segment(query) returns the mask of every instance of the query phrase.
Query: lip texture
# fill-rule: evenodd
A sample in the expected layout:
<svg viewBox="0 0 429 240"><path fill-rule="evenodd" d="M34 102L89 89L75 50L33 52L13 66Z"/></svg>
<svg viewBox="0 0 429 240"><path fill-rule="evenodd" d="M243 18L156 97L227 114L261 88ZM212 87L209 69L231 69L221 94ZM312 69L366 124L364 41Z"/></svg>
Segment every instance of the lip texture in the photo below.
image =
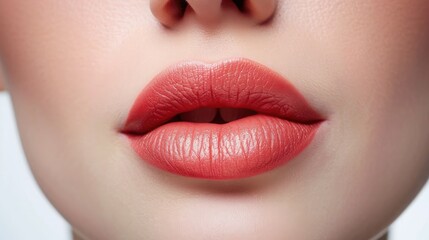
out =
<svg viewBox="0 0 429 240"><path fill-rule="evenodd" d="M173 66L158 74L137 98L130 112L122 132L127 135L132 147L141 159L163 170L179 175L209 179L232 179L250 177L270 170L280 166L292 159L305 149L313 138L323 119L319 113L312 109L301 94L283 77L264 66L250 60L239 58L210 64L199 62L187 62ZM181 114L201 108L232 108L253 110L255 114L222 124L209 122L204 123L180 121L171 121Z"/></svg>

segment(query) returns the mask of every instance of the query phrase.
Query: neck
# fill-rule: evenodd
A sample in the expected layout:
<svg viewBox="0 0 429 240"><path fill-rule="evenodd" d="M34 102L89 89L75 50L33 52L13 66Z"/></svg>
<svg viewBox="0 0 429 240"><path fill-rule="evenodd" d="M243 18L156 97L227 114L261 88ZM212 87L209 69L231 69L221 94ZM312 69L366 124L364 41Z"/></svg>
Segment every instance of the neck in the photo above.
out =
<svg viewBox="0 0 429 240"><path fill-rule="evenodd" d="M81 237L79 233L78 234L74 228L72 231L72 240L86 240L82 237Z"/></svg>
<svg viewBox="0 0 429 240"><path fill-rule="evenodd" d="M378 240L388 240L388 232L385 233L385 234L381 236Z"/></svg>
<svg viewBox="0 0 429 240"><path fill-rule="evenodd" d="M74 229L72 232L73 240L86 240L80 236ZM383 236L378 239L379 240L388 240L388 232L386 232Z"/></svg>

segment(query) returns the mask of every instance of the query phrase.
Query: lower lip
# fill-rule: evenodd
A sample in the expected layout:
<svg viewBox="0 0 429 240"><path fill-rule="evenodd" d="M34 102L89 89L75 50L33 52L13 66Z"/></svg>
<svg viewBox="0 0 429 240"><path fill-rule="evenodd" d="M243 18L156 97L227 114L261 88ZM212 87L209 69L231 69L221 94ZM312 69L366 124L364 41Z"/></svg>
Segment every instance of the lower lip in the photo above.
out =
<svg viewBox="0 0 429 240"><path fill-rule="evenodd" d="M224 124L181 122L172 122L164 125L144 135L128 135L132 146L140 157L156 167L178 175L207 179L234 179L250 177L266 172L281 166L291 160L304 150L311 143L321 123L305 124L293 122L275 117L258 114Z"/></svg>

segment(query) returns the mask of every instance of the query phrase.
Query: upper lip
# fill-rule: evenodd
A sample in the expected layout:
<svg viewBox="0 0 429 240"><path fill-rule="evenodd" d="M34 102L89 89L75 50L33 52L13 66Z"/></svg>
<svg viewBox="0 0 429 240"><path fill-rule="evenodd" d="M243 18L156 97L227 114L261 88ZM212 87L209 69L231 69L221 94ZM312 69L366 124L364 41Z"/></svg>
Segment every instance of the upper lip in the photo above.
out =
<svg viewBox="0 0 429 240"><path fill-rule="evenodd" d="M252 110L258 113L269 115L295 122L309 124L322 121L323 117L311 107L297 90L282 76L266 67L248 59L239 58L212 64L200 62L186 62L167 69L155 77L137 98L129 114L122 132L129 134L145 134L164 124L176 115L203 107L226 108L242 108ZM255 80L249 82L249 78Z"/></svg>

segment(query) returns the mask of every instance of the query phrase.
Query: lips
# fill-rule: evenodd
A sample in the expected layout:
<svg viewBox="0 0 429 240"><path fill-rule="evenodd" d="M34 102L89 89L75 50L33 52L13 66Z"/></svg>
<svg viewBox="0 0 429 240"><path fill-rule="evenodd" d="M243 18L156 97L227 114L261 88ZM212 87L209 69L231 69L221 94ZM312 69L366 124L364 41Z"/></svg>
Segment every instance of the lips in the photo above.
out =
<svg viewBox="0 0 429 240"><path fill-rule="evenodd" d="M312 108L298 91L280 75L266 67L250 60L240 58L210 64L199 62L187 62L173 66L158 74L138 96L132 107L122 131L129 139L132 147L141 159L158 168L179 175L208 179L234 179L254 176L268 171L280 166L293 159L309 145L324 119L321 115Z"/></svg>

